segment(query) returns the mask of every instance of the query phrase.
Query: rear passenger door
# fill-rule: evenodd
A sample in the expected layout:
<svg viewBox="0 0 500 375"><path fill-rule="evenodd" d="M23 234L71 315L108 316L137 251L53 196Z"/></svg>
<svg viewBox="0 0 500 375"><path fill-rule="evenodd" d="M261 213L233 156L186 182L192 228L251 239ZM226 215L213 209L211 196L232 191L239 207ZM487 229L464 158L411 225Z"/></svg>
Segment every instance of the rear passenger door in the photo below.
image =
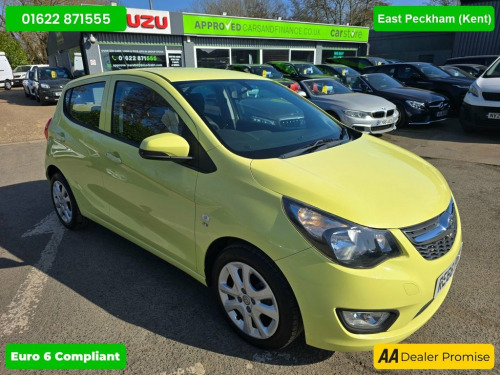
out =
<svg viewBox="0 0 500 375"><path fill-rule="evenodd" d="M139 154L139 145L144 138L157 134L167 132L175 133L185 138L190 145L190 156L195 152L197 137L195 126L179 105L168 93L165 89L153 82L139 77L123 76L113 76L109 97L109 117L107 123L106 136L102 137L96 145L100 149L101 161L100 167L103 177L103 188L110 206L110 222L131 239L161 256L168 257L170 261L194 270L196 265L195 260L194 223L195 211L195 190L198 173L193 164L168 161L143 159Z"/></svg>

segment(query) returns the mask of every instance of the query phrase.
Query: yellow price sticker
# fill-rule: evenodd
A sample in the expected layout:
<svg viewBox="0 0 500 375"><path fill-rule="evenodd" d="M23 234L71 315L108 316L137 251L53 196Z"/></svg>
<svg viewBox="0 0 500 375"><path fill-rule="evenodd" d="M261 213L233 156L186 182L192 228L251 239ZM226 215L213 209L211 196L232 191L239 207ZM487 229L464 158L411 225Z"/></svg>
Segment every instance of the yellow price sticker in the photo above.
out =
<svg viewBox="0 0 500 375"><path fill-rule="evenodd" d="M57 75L56 71L52 70L51 73L51 78L53 78L53 79L57 78Z"/></svg>
<svg viewBox="0 0 500 375"><path fill-rule="evenodd" d="M265 70L262 71L262 76L265 77L267 77L267 71Z"/></svg>
<svg viewBox="0 0 500 375"><path fill-rule="evenodd" d="M322 88L322 93L327 94L328 93L328 89L326 85L325 84Z"/></svg>
<svg viewBox="0 0 500 375"><path fill-rule="evenodd" d="M347 72L346 68L345 70L344 68L342 71L342 76L345 76Z"/></svg>

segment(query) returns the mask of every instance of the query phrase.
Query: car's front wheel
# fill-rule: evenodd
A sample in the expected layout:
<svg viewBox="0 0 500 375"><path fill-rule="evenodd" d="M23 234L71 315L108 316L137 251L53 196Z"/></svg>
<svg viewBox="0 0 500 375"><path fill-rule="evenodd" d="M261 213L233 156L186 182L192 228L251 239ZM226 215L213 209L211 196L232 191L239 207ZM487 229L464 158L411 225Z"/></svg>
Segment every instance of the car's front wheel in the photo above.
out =
<svg viewBox="0 0 500 375"><path fill-rule="evenodd" d="M267 349L278 349L287 346L302 332L302 324L299 307L292 291L286 279L274 262L264 254L255 248L245 245L231 245L215 261L211 286L225 318L236 332L247 341L256 346Z"/></svg>
<svg viewBox="0 0 500 375"><path fill-rule="evenodd" d="M81 228L87 225L88 219L82 216L72 192L66 179L61 173L57 172L52 177L50 181L52 201L58 217L62 224L69 229L76 229Z"/></svg>

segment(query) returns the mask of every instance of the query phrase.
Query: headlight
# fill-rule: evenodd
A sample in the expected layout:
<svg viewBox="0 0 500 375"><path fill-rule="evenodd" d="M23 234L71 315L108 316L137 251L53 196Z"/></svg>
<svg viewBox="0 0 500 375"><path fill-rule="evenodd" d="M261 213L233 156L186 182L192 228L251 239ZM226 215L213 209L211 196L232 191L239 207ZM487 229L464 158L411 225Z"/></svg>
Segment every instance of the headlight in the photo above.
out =
<svg viewBox="0 0 500 375"><path fill-rule="evenodd" d="M406 103L412 107L412 108L419 109L425 109L425 103L416 101L407 100Z"/></svg>
<svg viewBox="0 0 500 375"><path fill-rule="evenodd" d="M470 85L462 85L454 84L453 86L458 88L461 89L469 89L470 87Z"/></svg>
<svg viewBox="0 0 500 375"><path fill-rule="evenodd" d="M43 83L42 84L41 82L40 87L46 89L50 89L50 85Z"/></svg>
<svg viewBox="0 0 500 375"><path fill-rule="evenodd" d="M285 212L294 225L311 244L330 259L342 265L354 268L371 268L389 258L402 255L392 234L387 230L380 230L368 228L345 220L300 202L283 197L283 204Z"/></svg>
<svg viewBox="0 0 500 375"><path fill-rule="evenodd" d="M357 118L364 118L368 116L369 114L369 113L361 111L349 110L345 110L343 111L346 116Z"/></svg>
<svg viewBox="0 0 500 375"><path fill-rule="evenodd" d="M475 83L471 85L468 92L472 95L476 97L479 97L479 89L475 84Z"/></svg>

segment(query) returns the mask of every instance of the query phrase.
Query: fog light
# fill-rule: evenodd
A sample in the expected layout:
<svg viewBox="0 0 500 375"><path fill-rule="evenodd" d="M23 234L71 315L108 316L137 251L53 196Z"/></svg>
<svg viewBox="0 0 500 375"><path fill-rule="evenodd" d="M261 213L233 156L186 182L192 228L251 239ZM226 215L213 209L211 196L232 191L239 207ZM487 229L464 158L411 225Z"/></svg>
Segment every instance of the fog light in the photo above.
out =
<svg viewBox="0 0 500 375"><path fill-rule="evenodd" d="M394 311L360 311L338 310L338 314L340 319L347 330L354 333L374 333L387 331L387 330L394 322L397 319L398 313Z"/></svg>

